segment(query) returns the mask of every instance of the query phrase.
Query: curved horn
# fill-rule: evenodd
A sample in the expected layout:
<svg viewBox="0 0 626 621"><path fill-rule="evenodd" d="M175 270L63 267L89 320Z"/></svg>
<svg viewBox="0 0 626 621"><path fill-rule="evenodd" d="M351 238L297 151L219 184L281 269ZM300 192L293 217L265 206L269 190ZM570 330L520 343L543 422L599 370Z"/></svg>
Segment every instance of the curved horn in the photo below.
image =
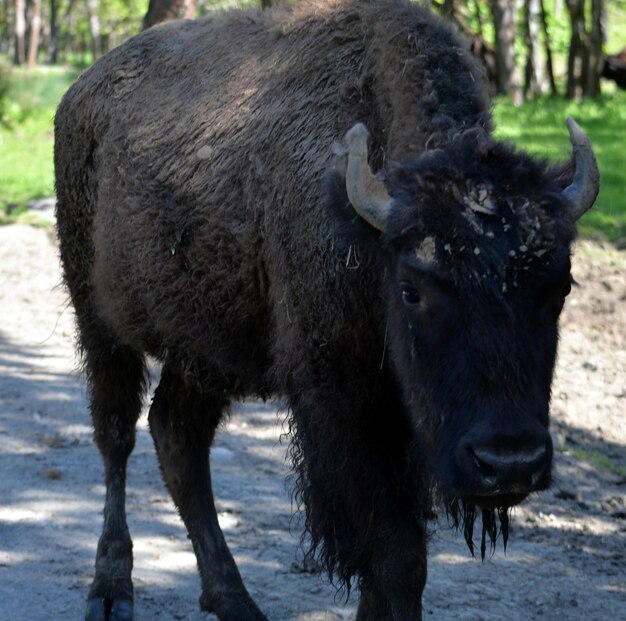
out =
<svg viewBox="0 0 626 621"><path fill-rule="evenodd" d="M391 204L391 199L382 181L372 173L368 165L368 157L367 142L369 133L364 124L358 123L347 132L345 139L348 145L348 162L346 176L346 188L349 200L357 213L378 230L384 231Z"/></svg>
<svg viewBox="0 0 626 621"><path fill-rule="evenodd" d="M578 220L593 204L599 191L600 175L596 159L589 140L578 125L572 118L568 116L567 124L573 149L573 153L575 161L575 174L573 182L561 192L571 203L574 220Z"/></svg>

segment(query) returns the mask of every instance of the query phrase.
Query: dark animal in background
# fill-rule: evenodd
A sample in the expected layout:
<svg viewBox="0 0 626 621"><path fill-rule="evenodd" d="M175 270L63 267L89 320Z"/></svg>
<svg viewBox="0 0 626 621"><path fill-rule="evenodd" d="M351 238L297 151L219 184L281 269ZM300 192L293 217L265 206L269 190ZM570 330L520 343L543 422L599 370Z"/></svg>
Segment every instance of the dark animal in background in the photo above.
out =
<svg viewBox="0 0 626 621"><path fill-rule="evenodd" d="M482 548L508 532L508 508L550 483L552 447L548 430L549 395L557 344L557 320L570 286L570 248L577 219L593 204L600 178L588 140L569 120L575 162L555 168L494 140L480 69L450 27L422 8L403 0L303 2L271 12L231 12L150 29L110 53L79 79L63 100L56 118L57 225L65 277L74 304L89 390L96 442L104 458L108 494L86 618L118 620L132 617L132 547L124 509L125 471L144 394L146 353L164 364L148 418L165 482L187 527L198 562L202 585L201 606L225 621L265 620L245 589L219 527L213 502L208 456L217 426L232 400L252 395L284 395L289 403L297 497L304 505L308 539L332 578L361 588L358 621L407 621L421 618L421 596L426 578L426 523L440 499L465 533L470 547L475 516L482 515Z"/></svg>
<svg viewBox="0 0 626 621"><path fill-rule="evenodd" d="M606 56L604 63L602 74L601 74L604 78L615 81L618 87L622 89L626 89L626 47L616 54Z"/></svg>

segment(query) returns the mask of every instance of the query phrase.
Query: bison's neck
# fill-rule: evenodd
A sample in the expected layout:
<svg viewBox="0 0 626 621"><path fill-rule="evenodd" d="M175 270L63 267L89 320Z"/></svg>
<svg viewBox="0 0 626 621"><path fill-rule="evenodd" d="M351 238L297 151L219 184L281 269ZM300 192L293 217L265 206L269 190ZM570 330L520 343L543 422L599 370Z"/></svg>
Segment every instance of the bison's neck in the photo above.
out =
<svg viewBox="0 0 626 621"><path fill-rule="evenodd" d="M367 21L370 31L369 44L365 52L364 77L371 85L377 118L370 120L375 142L383 151L386 161L404 161L421 152L442 145L460 130L477 125L492 129L482 70L470 55L467 43L460 38L449 25L436 18L428 11L411 5L394 2L384 2L368 6L371 13Z"/></svg>

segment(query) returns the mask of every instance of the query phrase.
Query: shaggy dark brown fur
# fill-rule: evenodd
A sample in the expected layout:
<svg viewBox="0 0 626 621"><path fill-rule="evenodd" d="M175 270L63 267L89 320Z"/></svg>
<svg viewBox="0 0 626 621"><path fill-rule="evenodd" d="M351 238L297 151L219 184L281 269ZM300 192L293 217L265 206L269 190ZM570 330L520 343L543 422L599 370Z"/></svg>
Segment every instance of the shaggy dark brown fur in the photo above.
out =
<svg viewBox="0 0 626 621"><path fill-rule="evenodd" d="M536 290L555 307L562 302L562 279L574 231L555 171L490 140L491 122L480 69L450 27L424 9L405 1L305 0L293 6L266 12L230 12L150 29L107 55L79 79L61 103L56 119L57 224L65 276L77 314L78 329L90 390L95 436L106 465L107 503L87 618L127 619L132 615L131 552L124 511L125 470L143 392L144 356L150 353L165 364L150 414L150 424L165 480L190 533L202 579L201 605L226 621L264 620L245 590L219 530L211 496L208 449L221 416L232 400L247 395L285 394L289 402L297 496L305 505L307 534L330 574L347 586L356 575L362 592L358 621L406 621L421 618L421 594L426 578L426 521L432 514L432 496L440 494L471 543L475 504L453 457L467 430L501 429L505 438L514 424L532 436L527 409L544 429L556 341L556 314L537 320ZM340 143L346 131L360 120L371 131L370 164L384 173L396 205L390 227L381 235L359 219L346 198ZM423 286L441 306L440 318L408 318L396 272L429 240L442 271ZM471 216L462 201L482 186L490 188L498 207L492 214ZM506 532L507 506L522 499L514 496L484 509L484 532L495 542L497 512ZM445 339L439 335L439 321L451 316ZM501 397L491 398L502 380L510 384ZM494 421L499 406L508 412L505 423ZM547 485L549 466L538 485Z"/></svg>

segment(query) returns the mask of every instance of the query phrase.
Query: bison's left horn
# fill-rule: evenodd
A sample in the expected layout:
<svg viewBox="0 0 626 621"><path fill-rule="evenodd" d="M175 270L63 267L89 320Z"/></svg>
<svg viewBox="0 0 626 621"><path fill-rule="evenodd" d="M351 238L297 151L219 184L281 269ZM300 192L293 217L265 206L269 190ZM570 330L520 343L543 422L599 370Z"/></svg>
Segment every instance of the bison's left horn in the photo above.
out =
<svg viewBox="0 0 626 621"><path fill-rule="evenodd" d="M568 116L567 124L573 149L575 164L575 174L573 182L561 192L572 204L574 220L578 220L593 204L599 191L600 177L598 165L589 140L578 125L572 118Z"/></svg>
<svg viewBox="0 0 626 621"><path fill-rule="evenodd" d="M346 187L349 200L356 212L370 224L379 230L385 231L387 220L391 205L391 199L382 181L372 173L368 165L368 155L367 142L369 133L364 124L358 123L347 132L345 139L348 145L348 163L346 175Z"/></svg>

